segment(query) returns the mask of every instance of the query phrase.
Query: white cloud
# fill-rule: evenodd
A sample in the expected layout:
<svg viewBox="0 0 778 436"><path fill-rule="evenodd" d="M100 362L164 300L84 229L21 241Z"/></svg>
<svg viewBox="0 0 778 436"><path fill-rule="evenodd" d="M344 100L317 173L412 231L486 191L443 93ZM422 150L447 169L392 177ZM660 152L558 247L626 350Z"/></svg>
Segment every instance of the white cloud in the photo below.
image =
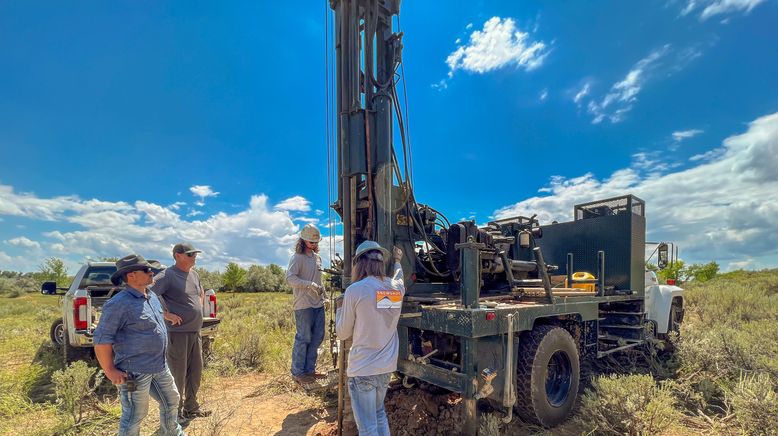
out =
<svg viewBox="0 0 778 436"><path fill-rule="evenodd" d="M548 96L548 89L546 88L542 90L539 97L540 101L545 101Z"/></svg>
<svg viewBox="0 0 778 436"><path fill-rule="evenodd" d="M673 140L677 142L681 142L685 139L689 139L702 133L704 133L704 131L700 129L689 129L691 130L677 131L672 133Z"/></svg>
<svg viewBox="0 0 778 436"><path fill-rule="evenodd" d="M717 15L728 14L732 14L741 12L747 14L757 6L766 0L689 0L685 7L681 12L682 17L687 15L697 10L701 10L698 18L702 21ZM721 22L725 23L729 20L727 17Z"/></svg>
<svg viewBox="0 0 778 436"><path fill-rule="evenodd" d="M670 45L665 45L655 50L635 64L622 80L613 84L609 92L599 102L592 100L587 106L588 111L593 117L592 123L597 124L607 119L612 123L617 123L623 120L625 114L630 111L639 93L660 59L666 55L670 49Z"/></svg>
<svg viewBox="0 0 778 436"><path fill-rule="evenodd" d="M22 236L20 237L13 238L4 242L8 243L7 244L19 247L30 248L40 248L40 244L36 241L34 241Z"/></svg>
<svg viewBox="0 0 778 436"><path fill-rule="evenodd" d="M310 202L302 196L295 196L282 201L274 206L275 210L292 211L307 212L311 210L310 206Z"/></svg>
<svg viewBox="0 0 778 436"><path fill-rule="evenodd" d="M448 77L452 77L455 71L462 70L481 74L510 66L524 69L528 71L540 67L543 63L548 52L546 44L542 41L531 41L529 33L519 30L514 20L509 18L494 17L486 21L482 30L476 30L471 33L467 44L460 46L446 58L446 62L449 68Z"/></svg>
<svg viewBox="0 0 778 436"><path fill-rule="evenodd" d="M726 138L717 157L690 168L653 177L641 174L639 167L617 170L608 179L600 180L589 174L574 178L553 177L549 186L540 191L549 195L537 196L494 211L495 218L537 213L542 222L568 221L574 204L631 193L646 200L648 240L672 240L680 245L682 259L693 262L706 262L715 260L726 268L735 268L745 262L756 268L775 267L778 263L778 220L773 219L778 214L778 148L778 112L750 122L746 132Z"/></svg>
<svg viewBox="0 0 778 436"><path fill-rule="evenodd" d="M214 197L219 195L221 193L212 191L211 186L207 185L195 185L189 188L192 193L197 196L204 198L213 196Z"/></svg>
<svg viewBox="0 0 778 436"><path fill-rule="evenodd" d="M700 154L696 154L688 159L693 162L700 161L708 161L717 158L722 155L723 155L726 150L723 148L716 148Z"/></svg>
<svg viewBox="0 0 778 436"><path fill-rule="evenodd" d="M43 233L43 237L37 242L21 236L4 242L9 249L0 261L5 269L35 270L42 256L21 256L17 251L24 247L32 248L48 247L64 259L70 268L75 268L87 257L95 258L121 256L135 251L148 258L169 259L172 246L179 241L188 241L204 251L203 257L198 260L198 264L212 269L221 268L229 261L263 264L272 263L286 265L300 229L299 222L312 222L318 218L305 216L290 217L290 211L303 213L311 210L309 202L299 195L286 200L271 208L265 195L252 196L247 207L236 213L219 212L201 220L187 221L175 209L144 201L130 203L80 199L76 196L41 198L29 193L16 193L11 186L0 185L0 215L11 215L35 221L45 221L78 226L73 230L56 230Z"/></svg>
<svg viewBox="0 0 778 436"><path fill-rule="evenodd" d="M573 100L580 108L580 103L582 99L588 95L590 91L590 83L586 83L575 95L573 99Z"/></svg>

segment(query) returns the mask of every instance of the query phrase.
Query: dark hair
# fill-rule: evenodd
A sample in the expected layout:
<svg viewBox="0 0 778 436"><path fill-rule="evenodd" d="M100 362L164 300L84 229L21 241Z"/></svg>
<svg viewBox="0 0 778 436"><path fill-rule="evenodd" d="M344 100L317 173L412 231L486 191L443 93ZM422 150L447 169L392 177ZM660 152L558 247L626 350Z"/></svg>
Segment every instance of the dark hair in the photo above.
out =
<svg viewBox="0 0 778 436"><path fill-rule="evenodd" d="M385 268L385 264L382 256L371 256L372 253L381 253L374 250L361 255L354 261L352 269L352 283L356 282L370 276L376 277L382 280L386 277Z"/></svg>
<svg viewBox="0 0 778 436"><path fill-rule="evenodd" d="M300 254L304 254L306 249L305 241L301 238L299 238L297 243L296 244L295 249L295 253Z"/></svg>

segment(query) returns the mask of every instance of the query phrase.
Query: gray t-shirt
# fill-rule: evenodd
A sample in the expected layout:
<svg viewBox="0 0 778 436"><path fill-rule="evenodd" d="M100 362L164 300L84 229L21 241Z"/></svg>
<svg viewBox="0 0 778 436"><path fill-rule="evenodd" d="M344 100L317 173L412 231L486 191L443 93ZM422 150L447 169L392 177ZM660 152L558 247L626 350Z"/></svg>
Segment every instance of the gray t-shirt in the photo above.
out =
<svg viewBox="0 0 778 436"><path fill-rule="evenodd" d="M187 273L173 266L161 272L154 277L154 284L149 288L159 296L168 311L181 317L182 321L180 325L172 326L169 321L166 324L170 332L199 332L202 326L202 305L201 296L204 295L197 272L193 269Z"/></svg>
<svg viewBox="0 0 778 436"><path fill-rule="evenodd" d="M322 285L321 272L321 257L315 253L311 256L304 254L295 253L290 260L287 270L286 277L287 283L292 287L293 291L294 310L298 310L310 308L318 308L324 306L324 297L312 288L311 284L315 283L320 286Z"/></svg>
<svg viewBox="0 0 778 436"><path fill-rule="evenodd" d="M342 306L336 313L336 335L343 340L352 338L352 345L348 358L347 377L378 375L393 372L397 369L397 362L399 351L399 344L397 326L402 310L402 302L405 292L402 269L399 263L395 263L393 276L383 279L370 276L352 284L345 291Z"/></svg>

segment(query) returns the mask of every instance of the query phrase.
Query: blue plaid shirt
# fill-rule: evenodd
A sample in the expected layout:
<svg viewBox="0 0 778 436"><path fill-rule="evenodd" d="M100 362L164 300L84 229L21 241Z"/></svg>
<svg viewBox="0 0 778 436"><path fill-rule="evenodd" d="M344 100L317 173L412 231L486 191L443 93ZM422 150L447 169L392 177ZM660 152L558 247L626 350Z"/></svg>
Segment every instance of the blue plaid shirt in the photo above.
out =
<svg viewBox="0 0 778 436"><path fill-rule="evenodd" d="M167 330L163 316L163 310L158 297L152 292L148 291L146 296L132 287L127 287L105 303L94 336L94 344L113 344L114 364L119 370L148 374L161 372L166 368L166 350L168 342Z"/></svg>

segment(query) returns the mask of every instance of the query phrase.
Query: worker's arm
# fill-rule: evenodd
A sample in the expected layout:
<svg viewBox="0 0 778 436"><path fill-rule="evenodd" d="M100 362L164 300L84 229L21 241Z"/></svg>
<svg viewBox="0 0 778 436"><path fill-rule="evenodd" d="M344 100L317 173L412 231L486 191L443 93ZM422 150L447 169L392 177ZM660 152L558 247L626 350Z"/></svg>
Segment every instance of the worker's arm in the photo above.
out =
<svg viewBox="0 0 778 436"><path fill-rule="evenodd" d="M295 289L302 290L307 290L319 295L320 285L312 281L303 279L299 276L301 268L301 264L302 260L301 256L292 255L288 266L286 276L286 282Z"/></svg>
<svg viewBox="0 0 778 436"><path fill-rule="evenodd" d="M343 297L342 305L336 312L336 335L341 340L346 340L352 338L356 317L356 299L353 297L354 293L349 293L347 288L347 290Z"/></svg>
<svg viewBox="0 0 778 436"><path fill-rule="evenodd" d="M163 318L167 321L171 323L171 325L180 325L183 319L178 315L169 311L164 296L168 288L168 281L166 278L167 269L154 276L152 285L148 288L158 296L163 309ZM202 300L201 305L202 307Z"/></svg>
<svg viewBox="0 0 778 436"><path fill-rule="evenodd" d="M393 286L396 289L404 292L405 289L404 284L404 276L401 264L401 260L403 256L403 252L400 248L395 246L393 250L394 264L394 269L392 278L391 278Z"/></svg>
<svg viewBox="0 0 778 436"><path fill-rule="evenodd" d="M124 384L128 375L114 366L113 357L113 344L98 344L94 346L95 355L106 376L113 384L117 385Z"/></svg>
<svg viewBox="0 0 778 436"><path fill-rule="evenodd" d="M103 307L101 317L93 336L94 344L94 351L100 365L108 379L114 384L122 384L126 381L127 374L115 367L113 359L113 345L115 342L117 332L125 325L125 311L121 305L117 304L117 300L109 300Z"/></svg>

